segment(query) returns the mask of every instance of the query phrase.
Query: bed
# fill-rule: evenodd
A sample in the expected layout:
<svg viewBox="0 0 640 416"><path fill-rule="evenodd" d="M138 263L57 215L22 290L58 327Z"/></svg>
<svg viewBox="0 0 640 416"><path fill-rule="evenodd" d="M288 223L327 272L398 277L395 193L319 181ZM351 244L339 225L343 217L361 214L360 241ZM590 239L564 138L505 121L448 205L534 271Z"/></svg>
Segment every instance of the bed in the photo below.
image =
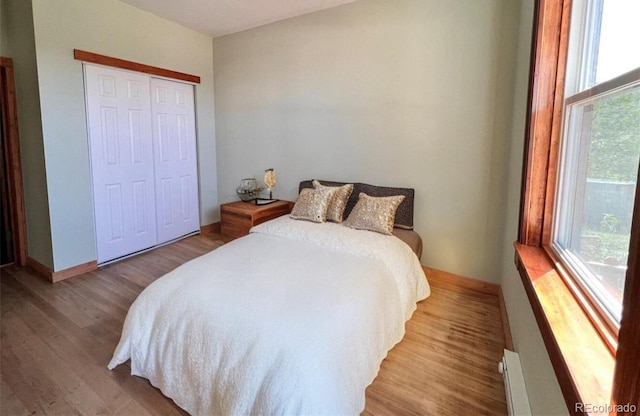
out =
<svg viewBox="0 0 640 416"><path fill-rule="evenodd" d="M111 369L131 359L131 374L146 378L179 406L193 415L356 415L364 409L366 387L373 381L386 354L404 336L404 325L416 308L416 303L429 296L430 290L416 253L396 236L354 229L335 223L313 223L284 216L253 227L251 233L183 265L149 285L133 303L126 317L121 339L107 368Z"/></svg>

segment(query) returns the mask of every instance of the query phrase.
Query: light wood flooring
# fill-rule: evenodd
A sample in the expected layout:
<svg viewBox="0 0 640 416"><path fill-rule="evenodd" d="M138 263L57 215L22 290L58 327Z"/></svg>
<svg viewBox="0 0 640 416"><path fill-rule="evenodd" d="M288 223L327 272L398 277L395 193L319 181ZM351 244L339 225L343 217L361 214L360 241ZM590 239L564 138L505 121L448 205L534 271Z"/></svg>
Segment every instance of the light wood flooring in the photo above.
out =
<svg viewBox="0 0 640 416"><path fill-rule="evenodd" d="M128 308L139 293L154 280L181 264L224 244L217 235L192 237L52 285L29 269L10 266L0 269L1 334L0 391L0 415L149 415L180 415L185 413L144 379L131 376L127 364L110 371L106 368L117 343ZM438 277L434 271L431 281L432 295L420 304L407 326L407 332L402 342L395 346L383 362L378 376L366 392L367 404L363 415L452 415L471 414L506 415L504 385L496 367L505 346L497 296L463 288Z"/></svg>

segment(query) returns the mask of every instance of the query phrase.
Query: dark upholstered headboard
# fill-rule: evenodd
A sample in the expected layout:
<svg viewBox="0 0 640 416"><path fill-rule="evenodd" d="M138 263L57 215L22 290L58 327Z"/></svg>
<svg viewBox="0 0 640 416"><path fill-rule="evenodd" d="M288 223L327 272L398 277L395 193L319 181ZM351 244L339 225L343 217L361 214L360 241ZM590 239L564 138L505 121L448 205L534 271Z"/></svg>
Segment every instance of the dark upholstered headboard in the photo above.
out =
<svg viewBox="0 0 640 416"><path fill-rule="evenodd" d="M347 203L344 214L344 218L347 218L349 214L357 202L360 194L362 192L370 196L381 197L399 195L404 195L405 198L396 211L395 222L395 226L399 228L409 229L413 229L414 198L415 190L411 188L405 188L383 187L360 183L354 183L354 189ZM319 180L320 183L327 186L339 186L344 185L349 182L338 182ZM299 191L305 188L313 188L312 180L306 180L299 183Z"/></svg>

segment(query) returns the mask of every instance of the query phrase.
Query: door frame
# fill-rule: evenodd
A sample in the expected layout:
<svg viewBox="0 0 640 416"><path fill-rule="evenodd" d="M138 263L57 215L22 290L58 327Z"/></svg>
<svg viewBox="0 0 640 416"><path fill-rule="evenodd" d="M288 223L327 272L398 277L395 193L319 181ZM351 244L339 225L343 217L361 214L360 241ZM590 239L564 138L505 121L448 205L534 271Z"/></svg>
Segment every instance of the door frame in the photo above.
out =
<svg viewBox="0 0 640 416"><path fill-rule="evenodd" d="M3 132L5 139L5 150L7 157L7 172L9 187L9 197L14 245L15 263L20 266L26 265L27 253L27 235L23 181L20 151L16 95L13 62L12 58L0 57L0 99L2 103Z"/></svg>
<svg viewBox="0 0 640 416"><path fill-rule="evenodd" d="M197 127L196 115L197 111L196 92L196 85L201 83L201 77L194 75L175 71L163 68L117 58L77 49L74 49L74 59L78 61L82 62L83 66L87 64L102 66L112 69L130 71L143 75L147 75L151 78L156 78L191 84L193 88L194 110L194 122L196 129L194 132L196 140L196 192L199 198L200 194L199 172L197 157ZM200 200L198 200L197 213L198 224L200 224ZM100 265L108 264L119 259L106 261ZM168 241L162 243L158 243L155 247L168 243ZM85 87L85 108L86 106L86 89ZM198 227L197 233L201 231L201 227ZM87 110L87 126L89 115ZM94 216L95 214L95 198L94 200ZM87 137L90 143L90 138L88 133ZM97 252L97 240L96 242L96 254ZM94 227L96 222L94 217Z"/></svg>

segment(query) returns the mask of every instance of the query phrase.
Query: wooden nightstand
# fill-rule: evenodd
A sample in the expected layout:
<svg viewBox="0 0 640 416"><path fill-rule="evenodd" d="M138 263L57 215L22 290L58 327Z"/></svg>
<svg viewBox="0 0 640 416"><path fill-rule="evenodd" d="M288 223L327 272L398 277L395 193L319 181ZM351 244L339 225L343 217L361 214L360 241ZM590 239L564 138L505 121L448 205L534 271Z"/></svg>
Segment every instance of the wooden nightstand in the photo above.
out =
<svg viewBox="0 0 640 416"><path fill-rule="evenodd" d="M221 233L224 238L228 240L232 240L247 235L251 227L283 215L289 214L294 204L289 201L280 200L266 205L256 205L252 202L248 202L238 201L221 205Z"/></svg>

